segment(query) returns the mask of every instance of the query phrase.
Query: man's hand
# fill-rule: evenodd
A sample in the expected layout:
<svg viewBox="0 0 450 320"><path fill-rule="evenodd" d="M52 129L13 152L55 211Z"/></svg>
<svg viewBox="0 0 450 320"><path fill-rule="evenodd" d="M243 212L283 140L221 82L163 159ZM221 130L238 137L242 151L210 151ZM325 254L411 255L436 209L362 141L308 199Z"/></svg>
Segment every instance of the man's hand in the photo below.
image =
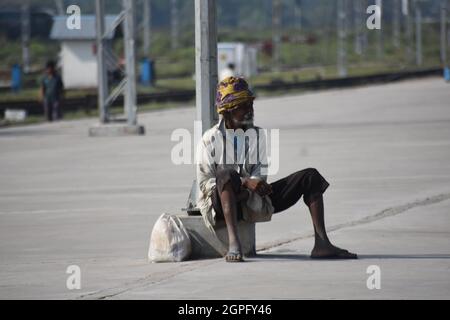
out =
<svg viewBox="0 0 450 320"><path fill-rule="evenodd" d="M38 96L38 101L41 103L43 103L44 99L44 89L42 88L40 88Z"/></svg>
<svg viewBox="0 0 450 320"><path fill-rule="evenodd" d="M237 201L240 202L246 201L249 197L249 192L251 192L247 189L243 187L241 187L241 191L240 192L237 196Z"/></svg>
<svg viewBox="0 0 450 320"><path fill-rule="evenodd" d="M264 196L268 195L272 193L272 189L271 185L260 179L252 179L248 178L244 181L243 185L248 189L259 194L260 196Z"/></svg>

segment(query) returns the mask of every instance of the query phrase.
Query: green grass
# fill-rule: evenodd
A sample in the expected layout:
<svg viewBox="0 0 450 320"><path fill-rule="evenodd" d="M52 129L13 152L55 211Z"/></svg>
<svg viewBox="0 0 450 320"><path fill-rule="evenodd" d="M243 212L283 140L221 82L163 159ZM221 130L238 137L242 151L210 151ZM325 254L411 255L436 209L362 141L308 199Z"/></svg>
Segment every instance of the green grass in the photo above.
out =
<svg viewBox="0 0 450 320"><path fill-rule="evenodd" d="M185 102L177 102L157 103L153 103L143 104L138 106L138 113L140 114L147 113L153 111L160 110L164 110L187 106L192 106L196 103L193 101L189 101ZM25 121L19 122L3 120L0 120L0 128L19 126L43 123L47 120L42 116L28 116ZM63 121L70 121L83 119L90 118L99 118L98 110L92 111L88 113L84 111L80 110L75 112L65 112ZM111 116L120 117L123 113L123 107L114 107L110 109Z"/></svg>
<svg viewBox="0 0 450 320"><path fill-rule="evenodd" d="M44 122L44 117L42 116L28 116L24 121L18 122L14 121L10 121L3 119L0 120L0 128L28 125L40 123Z"/></svg>
<svg viewBox="0 0 450 320"><path fill-rule="evenodd" d="M311 65L335 65L337 48L335 30L328 30L322 29L315 32L300 32L296 30L284 30L284 37L289 39L281 44L281 63L286 68L300 68ZM162 79L191 77L195 71L195 55L193 30L189 29L181 33L180 47L173 51L170 46L170 37L168 31L160 30L153 30L150 57L155 61L156 77ZM401 65L405 67L414 65L414 61L406 61L404 49L397 49L392 46L391 31L388 27L384 34L385 54L381 59L376 55L377 31L368 31L368 48L364 55L360 56L353 51L354 39L352 34L348 34L347 43L348 63L352 65L357 64L383 63L389 65ZM423 24L423 46L424 64L429 65L439 65L439 24ZM271 41L271 33L266 30L248 30L224 29L219 31L219 41L240 41L251 44L260 44L264 41ZM57 57L59 49L59 43L55 41L40 41L33 39L30 49L34 68L41 68L47 59ZM9 70L12 64L20 62L21 56L20 41L8 41L0 38L0 59L2 63L1 70ZM259 67L263 70L271 70L273 66L272 58L261 51L258 57ZM121 39L116 39L114 45L115 54L119 57L123 55L123 43ZM316 42L308 44L305 39L312 36L316 37ZM142 58L142 47L138 45L138 59ZM415 43L411 43L413 48Z"/></svg>
<svg viewBox="0 0 450 320"><path fill-rule="evenodd" d="M4 102L9 102L29 100L34 100L39 101L39 88L27 88L29 89L24 89L17 93L11 92L12 91L2 92L0 101ZM65 98L79 98L84 97L87 95L95 95L97 94L96 90L65 90Z"/></svg>
<svg viewBox="0 0 450 320"><path fill-rule="evenodd" d="M265 85L275 82L293 82L337 78L336 59L337 43L333 31L329 32L322 30L316 34L317 41L313 44L308 44L304 41L293 40L282 43L281 52L282 72L273 72L273 62L271 57L261 52L258 56L258 64L263 72L249 79L251 86ZM155 60L156 76L156 87L138 86L138 93L146 93L169 92L173 90L195 90L195 82L192 77L195 70L195 64L194 35L191 29L181 34L180 48L176 50L171 50L168 32L156 31L152 35L151 58ZM393 47L390 35L390 29L385 31L384 56L377 57L376 43L377 37L376 32L369 32L368 37L369 43L366 52L362 55L358 55L354 52L352 35L348 36L347 46L348 76L355 76L369 75L378 73L420 69L415 65L414 56L407 61L404 38L401 49ZM56 57L59 49L59 43L52 41L40 41L33 39L30 49L35 73L25 76L26 83L35 84L30 88L25 89L18 93L3 92L0 97L1 101L37 100L39 96L38 86L41 75L38 71L44 64L47 59ZM439 56L439 26L435 24L423 24L423 65L419 68L436 67L440 65ZM254 44L270 40L271 34L264 30L224 30L219 31L219 41L241 41ZM4 75L8 73L12 64L19 62L21 55L20 43L0 39L0 60L2 64L0 68ZM139 112L176 107L187 103L159 103L139 106ZM77 119L88 117L97 116L96 111L88 113L82 111L73 113L65 113L65 119ZM82 97L97 92L90 90L70 90L65 93L68 98ZM258 90L258 95L277 95L283 93L279 91L264 91ZM29 117L24 123L34 123L43 121L42 117ZM118 57L122 48L122 42L119 38L114 45ZM285 36L295 35L308 36L292 30L285 30ZM121 113L120 108L115 108L112 113ZM2 122L2 127L16 124ZM304 90L296 90L290 91L298 93ZM411 49L414 55L414 43ZM143 53L138 51L140 59Z"/></svg>
<svg viewBox="0 0 450 320"><path fill-rule="evenodd" d="M52 59L56 59L58 55L59 49L59 45L57 41L46 40L32 39L30 43L30 57L32 61L32 69L40 69L44 67L47 60ZM22 62L22 57L21 42L17 40L15 41L10 41L3 37L0 37L0 54L1 68L2 70L9 69L13 64Z"/></svg>

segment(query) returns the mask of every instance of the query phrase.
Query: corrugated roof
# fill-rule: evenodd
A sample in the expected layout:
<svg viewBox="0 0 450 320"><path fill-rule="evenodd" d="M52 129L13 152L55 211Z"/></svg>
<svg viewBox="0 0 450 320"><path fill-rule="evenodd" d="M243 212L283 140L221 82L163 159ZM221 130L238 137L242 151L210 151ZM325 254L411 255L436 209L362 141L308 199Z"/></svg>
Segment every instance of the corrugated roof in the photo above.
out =
<svg viewBox="0 0 450 320"><path fill-rule="evenodd" d="M56 40L92 40L96 39L96 20L95 15L82 15L81 20L81 29L76 29L70 30L66 25L68 16L60 16L54 17L54 21L51 32L50 38ZM114 22L117 16L115 15L106 15L105 18L105 28L108 29ZM112 39L116 33L114 32L108 35L108 39Z"/></svg>

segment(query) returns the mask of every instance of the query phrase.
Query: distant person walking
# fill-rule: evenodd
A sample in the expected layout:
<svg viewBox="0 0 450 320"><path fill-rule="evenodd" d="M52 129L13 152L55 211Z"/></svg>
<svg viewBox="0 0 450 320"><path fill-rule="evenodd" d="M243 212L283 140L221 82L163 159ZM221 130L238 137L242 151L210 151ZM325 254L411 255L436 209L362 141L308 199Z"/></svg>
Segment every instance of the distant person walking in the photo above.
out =
<svg viewBox="0 0 450 320"><path fill-rule="evenodd" d="M227 78L236 76L235 71L235 66L233 63L229 63L226 68L222 69L220 72L219 81L222 81Z"/></svg>
<svg viewBox="0 0 450 320"><path fill-rule="evenodd" d="M51 122L62 119L61 103L64 93L64 87L63 82L60 75L56 72L56 65L54 61L47 61L46 67L45 74L41 82L41 88L40 92L45 114L46 119Z"/></svg>

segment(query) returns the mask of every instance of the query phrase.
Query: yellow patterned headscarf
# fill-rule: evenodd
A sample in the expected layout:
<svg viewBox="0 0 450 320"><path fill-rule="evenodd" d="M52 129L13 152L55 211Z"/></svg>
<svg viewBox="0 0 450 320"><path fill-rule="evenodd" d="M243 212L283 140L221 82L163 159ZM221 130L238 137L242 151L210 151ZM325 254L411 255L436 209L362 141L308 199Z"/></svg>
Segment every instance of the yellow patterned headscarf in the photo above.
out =
<svg viewBox="0 0 450 320"><path fill-rule="evenodd" d="M219 114L223 114L224 112L232 110L238 107L241 103L249 101L253 101L255 98L252 91L250 90L247 82L243 78L229 77L219 83L217 89L216 104L217 110Z"/></svg>

